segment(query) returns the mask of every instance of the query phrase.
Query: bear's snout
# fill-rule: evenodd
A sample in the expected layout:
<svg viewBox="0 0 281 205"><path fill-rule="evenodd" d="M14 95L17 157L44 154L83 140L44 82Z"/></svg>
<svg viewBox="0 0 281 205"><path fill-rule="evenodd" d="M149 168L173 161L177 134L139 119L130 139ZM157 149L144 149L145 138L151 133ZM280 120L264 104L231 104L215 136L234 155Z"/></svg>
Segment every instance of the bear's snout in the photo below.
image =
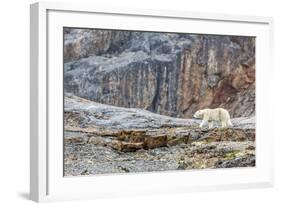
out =
<svg viewBox="0 0 281 205"><path fill-rule="evenodd" d="M193 116L193 118L198 118L199 117L198 114L195 113Z"/></svg>

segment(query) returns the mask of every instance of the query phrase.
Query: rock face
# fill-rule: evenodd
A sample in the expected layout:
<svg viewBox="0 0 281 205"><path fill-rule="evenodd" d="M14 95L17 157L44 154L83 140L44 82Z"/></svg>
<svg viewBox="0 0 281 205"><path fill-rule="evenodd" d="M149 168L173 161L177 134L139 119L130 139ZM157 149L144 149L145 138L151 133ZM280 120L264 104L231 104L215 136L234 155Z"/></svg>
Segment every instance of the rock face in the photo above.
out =
<svg viewBox="0 0 281 205"><path fill-rule="evenodd" d="M255 115L255 37L249 37L183 34L147 32L137 32L89 29L75 29L65 28L64 33L64 85L65 91L87 99L106 104L124 107L145 109L163 115L186 118L191 117L196 110L208 107L222 107L229 110L231 117L246 117Z"/></svg>
<svg viewBox="0 0 281 205"><path fill-rule="evenodd" d="M65 98L64 121L64 175L69 176L111 173L136 172L175 170L214 168L243 167L251 167L255 166L255 121L254 117L245 117L232 119L233 127L228 129L215 128L210 130L206 129L199 129L200 120L174 118L153 113L145 110L133 108L125 108L102 104L98 103L75 96L71 94L66 94Z"/></svg>

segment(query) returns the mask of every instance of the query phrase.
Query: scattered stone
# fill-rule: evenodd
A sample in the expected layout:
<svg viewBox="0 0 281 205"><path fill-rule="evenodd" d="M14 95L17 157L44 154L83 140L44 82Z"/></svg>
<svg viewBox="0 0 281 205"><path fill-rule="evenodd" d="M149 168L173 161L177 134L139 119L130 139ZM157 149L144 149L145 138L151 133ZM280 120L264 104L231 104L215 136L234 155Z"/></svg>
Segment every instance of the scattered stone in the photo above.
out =
<svg viewBox="0 0 281 205"><path fill-rule="evenodd" d="M167 144L167 136L163 134L161 135L149 136L145 138L144 144L144 148L149 149L151 149L159 147L166 146Z"/></svg>
<svg viewBox="0 0 281 205"><path fill-rule="evenodd" d="M114 150L115 149L119 151L126 152L133 152L137 150L141 149L145 146L143 146L143 142L135 143L120 141L114 140L113 142L112 140L111 146Z"/></svg>
<svg viewBox="0 0 281 205"><path fill-rule="evenodd" d="M251 155L247 155L245 156L240 156L236 158L228 160L219 160L215 165L216 168L225 168L242 167L254 167L255 165L255 156Z"/></svg>
<svg viewBox="0 0 281 205"><path fill-rule="evenodd" d="M181 144L186 144L190 142L189 136L190 136L189 132L187 135L183 135L177 136L178 135L172 136L167 136L167 146L173 146Z"/></svg>
<svg viewBox="0 0 281 205"><path fill-rule="evenodd" d="M88 140L88 137L84 136L71 136L69 137L65 137L64 139L64 143L67 144L71 143L76 144L86 144Z"/></svg>

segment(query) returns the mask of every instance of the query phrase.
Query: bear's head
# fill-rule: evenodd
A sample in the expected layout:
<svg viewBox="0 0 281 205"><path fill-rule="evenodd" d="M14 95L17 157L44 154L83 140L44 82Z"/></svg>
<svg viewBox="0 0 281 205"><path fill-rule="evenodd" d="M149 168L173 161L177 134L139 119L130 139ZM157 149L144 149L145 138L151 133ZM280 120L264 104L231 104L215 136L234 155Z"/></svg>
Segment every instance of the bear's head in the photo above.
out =
<svg viewBox="0 0 281 205"><path fill-rule="evenodd" d="M198 119L203 118L204 113L203 110L199 110L196 112L195 113L193 116L195 118L200 118Z"/></svg>

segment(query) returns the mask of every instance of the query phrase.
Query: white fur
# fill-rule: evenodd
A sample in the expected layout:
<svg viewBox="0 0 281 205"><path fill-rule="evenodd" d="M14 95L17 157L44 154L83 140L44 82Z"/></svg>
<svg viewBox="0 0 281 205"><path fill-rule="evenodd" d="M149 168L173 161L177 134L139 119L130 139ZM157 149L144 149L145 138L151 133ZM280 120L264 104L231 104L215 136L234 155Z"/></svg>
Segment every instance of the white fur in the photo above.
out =
<svg viewBox="0 0 281 205"><path fill-rule="evenodd" d="M232 126L233 126L231 122L229 112L226 110L222 108L217 108L215 109L208 109L198 110L194 115L195 118L203 119L200 125L200 129L201 128L207 123L208 123L209 129L213 128L213 124L214 122L218 122L220 123L222 128L226 128Z"/></svg>

